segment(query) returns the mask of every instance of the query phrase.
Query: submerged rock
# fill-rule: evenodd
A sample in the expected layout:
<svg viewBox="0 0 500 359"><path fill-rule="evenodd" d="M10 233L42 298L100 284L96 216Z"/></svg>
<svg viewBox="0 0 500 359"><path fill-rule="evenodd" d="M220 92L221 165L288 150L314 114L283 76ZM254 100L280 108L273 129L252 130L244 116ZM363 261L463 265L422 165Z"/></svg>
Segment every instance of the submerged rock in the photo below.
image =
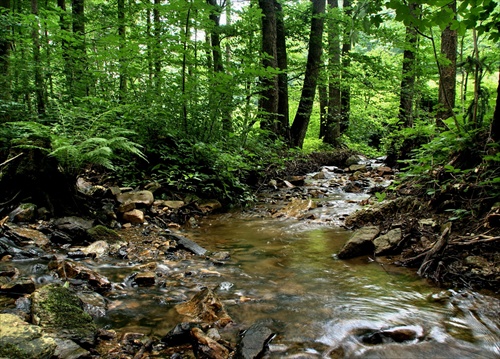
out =
<svg viewBox="0 0 500 359"><path fill-rule="evenodd" d="M179 304L175 307L178 313L192 319L197 322L211 323L215 323L222 327L233 321L226 311L222 303L218 297L212 290L205 288L195 295L192 299L187 302Z"/></svg>
<svg viewBox="0 0 500 359"><path fill-rule="evenodd" d="M42 328L38 326L29 324L13 314L0 314L0 358L37 359L47 359L52 358L57 346L54 339L43 333Z"/></svg>

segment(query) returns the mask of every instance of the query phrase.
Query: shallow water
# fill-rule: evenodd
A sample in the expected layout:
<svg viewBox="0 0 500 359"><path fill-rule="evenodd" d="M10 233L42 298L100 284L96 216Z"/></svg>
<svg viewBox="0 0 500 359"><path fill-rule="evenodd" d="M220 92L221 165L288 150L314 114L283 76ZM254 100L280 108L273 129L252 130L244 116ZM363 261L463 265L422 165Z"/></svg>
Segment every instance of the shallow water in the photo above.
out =
<svg viewBox="0 0 500 359"><path fill-rule="evenodd" d="M229 251L232 258L224 265L188 260L169 270L177 271L180 281L162 289L126 288L111 298L109 314L103 321L116 329L142 331L150 334L163 335L181 320L173 309L174 305L188 299L204 285L214 289L224 303L229 314L242 329L248 327L257 321L271 318L280 324L279 334L273 341L274 357L286 357L285 353L300 353L315 357L326 356L329 351L341 348L344 357L355 357L368 347L359 337L363 333L402 327L413 330L421 340L445 344L448 349L472 349L475 358L500 356L499 303L497 299L473 292L444 291L431 285L408 269L381 263L367 256L346 261L336 259L335 255L351 233L340 228L292 219L275 219L256 214L238 213L207 217L198 228L181 233L211 251ZM135 267L103 267L99 270L115 281L123 280ZM450 351L448 358L456 358L456 352Z"/></svg>

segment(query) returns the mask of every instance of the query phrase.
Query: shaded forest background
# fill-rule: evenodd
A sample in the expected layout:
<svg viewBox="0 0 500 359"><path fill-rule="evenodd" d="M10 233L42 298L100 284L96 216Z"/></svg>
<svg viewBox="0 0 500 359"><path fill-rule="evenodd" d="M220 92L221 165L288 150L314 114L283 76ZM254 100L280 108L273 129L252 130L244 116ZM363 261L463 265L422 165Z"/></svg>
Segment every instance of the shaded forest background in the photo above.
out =
<svg viewBox="0 0 500 359"><path fill-rule="evenodd" d="M33 149L56 161L63 176L73 179L92 167L112 170L113 179L137 187L153 180L168 188L219 198L226 203L244 203L251 200L254 193L248 188L271 169L284 168L286 161L312 151L331 151L348 148L372 156L388 155L389 165L404 168L407 175L422 179L430 196L447 190L451 181L480 184L492 201L499 199L500 84L500 6L492 0L442 1L388 1L170 0L107 1L95 0L0 0L0 159L4 164ZM7 200L16 194L17 188L1 195ZM436 169L445 174L436 179Z"/></svg>

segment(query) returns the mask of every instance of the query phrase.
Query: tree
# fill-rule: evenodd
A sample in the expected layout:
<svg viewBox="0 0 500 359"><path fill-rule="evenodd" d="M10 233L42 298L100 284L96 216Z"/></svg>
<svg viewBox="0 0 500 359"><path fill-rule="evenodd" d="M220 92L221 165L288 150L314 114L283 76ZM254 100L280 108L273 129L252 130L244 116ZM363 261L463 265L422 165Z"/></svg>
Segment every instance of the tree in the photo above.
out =
<svg viewBox="0 0 500 359"><path fill-rule="evenodd" d="M326 101L327 109L321 131L323 142L335 146L339 146L341 109L341 92L340 85L341 81L340 72L341 57L340 46L340 28L337 19L333 16L338 9L338 0L328 0L329 9L328 24L328 93Z"/></svg>
<svg viewBox="0 0 500 359"><path fill-rule="evenodd" d="M493 118L491 124L490 136L495 142L500 143L500 67L499 70L499 77L497 89L497 95L495 108Z"/></svg>
<svg viewBox="0 0 500 359"><path fill-rule="evenodd" d="M287 143L290 143L289 108L288 81L288 77L287 73L288 69L287 59L286 36L284 16L283 9L280 0L275 0L276 18L277 64L280 71L278 75L278 112L277 135Z"/></svg>
<svg viewBox="0 0 500 359"><path fill-rule="evenodd" d="M37 111L39 115L45 114L45 102L44 91L45 91L42 72L42 67L40 53L40 39L38 17L38 0L31 0L31 11L35 19L33 23L32 31L33 51L33 57L35 85L35 90L37 105Z"/></svg>
<svg viewBox="0 0 500 359"><path fill-rule="evenodd" d="M325 4L325 0L312 0L312 10L311 29L309 39L309 49L302 91L296 115L291 128L291 141L293 146L302 148L309 123L313 105L317 84L321 61L322 49L322 41L324 22Z"/></svg>
<svg viewBox="0 0 500 359"><path fill-rule="evenodd" d="M117 3L118 25L119 47L119 101L122 103L124 100L127 90L126 62L124 53L125 53L126 36L125 13L125 0L118 0Z"/></svg>
<svg viewBox="0 0 500 359"><path fill-rule="evenodd" d="M9 59L11 47L11 41L9 41L8 36L10 28L9 24L10 20L9 18L10 10L11 5L10 0L0 0L0 88L2 88L2 91L0 91L0 100L10 100L10 90Z"/></svg>
<svg viewBox="0 0 500 359"><path fill-rule="evenodd" d="M455 99L456 91L456 71L457 49L457 30L452 28L450 23L442 32L441 37L441 53L445 58L446 63L440 65L439 95L438 100L439 105L437 117L438 124L442 124L442 121L446 119L454 116ZM455 15L457 10L456 5L456 1L452 1L448 6L451 12Z"/></svg>
<svg viewBox="0 0 500 359"><path fill-rule="evenodd" d="M349 125L350 117L350 104L351 100L350 87L350 74L349 70L350 64L351 38L352 24L345 27L341 52L342 64L342 79L341 96L340 133L345 132ZM343 0L343 8L348 20L352 15L351 0Z"/></svg>
<svg viewBox="0 0 500 359"><path fill-rule="evenodd" d="M86 76L87 62L85 35L85 0L72 0L73 37L73 45L71 51L72 81L72 93L73 97L80 98L88 95L88 80Z"/></svg>
<svg viewBox="0 0 500 359"><path fill-rule="evenodd" d="M259 110L261 117L261 128L267 130L276 135L277 131L279 95L278 79L277 46L277 33L276 10L274 0L259 0L259 5L262 11L262 65L264 69L271 69L265 75L261 76L261 86L262 88L259 101Z"/></svg>

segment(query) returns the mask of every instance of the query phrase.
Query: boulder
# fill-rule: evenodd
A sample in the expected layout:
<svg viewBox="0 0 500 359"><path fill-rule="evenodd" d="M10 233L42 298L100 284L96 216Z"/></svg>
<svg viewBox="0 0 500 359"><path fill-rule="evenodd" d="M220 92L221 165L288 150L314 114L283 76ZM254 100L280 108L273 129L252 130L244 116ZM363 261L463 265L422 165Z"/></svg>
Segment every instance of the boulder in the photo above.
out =
<svg viewBox="0 0 500 359"><path fill-rule="evenodd" d="M155 284L155 278L156 276L154 272L148 271L146 272L138 273L135 277L134 282L139 286L145 287L154 286Z"/></svg>
<svg viewBox="0 0 500 359"><path fill-rule="evenodd" d="M95 257L96 258L100 258L105 256L108 255L110 247L108 243L106 241L100 240L99 240L82 249L82 252L87 256Z"/></svg>
<svg viewBox="0 0 500 359"><path fill-rule="evenodd" d="M163 337L162 337L161 341L167 345L171 347L175 346L179 346L191 343L191 329L196 327L197 328L201 327L199 323L187 322L182 323L178 324Z"/></svg>
<svg viewBox="0 0 500 359"><path fill-rule="evenodd" d="M373 243L375 247L375 255L382 255L387 253L394 249L398 245L401 240L402 232L400 228L396 228L389 231L385 234L378 237L373 240Z"/></svg>
<svg viewBox="0 0 500 359"><path fill-rule="evenodd" d="M363 159L359 156L357 155L353 155L349 157L348 157L345 162L346 166L349 167L352 165L359 164L362 160Z"/></svg>
<svg viewBox="0 0 500 359"><path fill-rule="evenodd" d="M159 207L166 207L169 209L178 209L184 206L185 204L185 202L184 201L164 200L158 200L154 202L154 206L155 205Z"/></svg>
<svg viewBox="0 0 500 359"><path fill-rule="evenodd" d="M150 207L154 201L154 197L152 192L147 190L143 190L141 191L132 191L118 194L116 197L117 201L121 204L128 203L134 203L137 208L144 207Z"/></svg>
<svg viewBox="0 0 500 359"><path fill-rule="evenodd" d="M373 239L378 235L380 231L379 227L375 226L367 226L355 231L341 249L338 255L338 259L347 259L363 255L372 254L374 249Z"/></svg>
<svg viewBox="0 0 500 359"><path fill-rule="evenodd" d="M141 210L135 209L132 210L124 213L123 214L123 220L130 223L135 224L140 224L144 223L145 219L144 214Z"/></svg>
<svg viewBox="0 0 500 359"><path fill-rule="evenodd" d="M97 333L97 328L91 316L83 310L83 305L81 299L68 288L56 285L47 285L34 292L31 297L32 301L32 319L33 323L42 327L46 333L51 333L59 338L72 340L85 348L94 345Z"/></svg>
<svg viewBox="0 0 500 359"><path fill-rule="evenodd" d="M212 290L205 288L195 295L192 299L187 302L179 304L175 307L178 313L192 319L192 321L212 324L215 323L222 327L233 321L231 318L226 312L222 303L216 294Z"/></svg>
<svg viewBox="0 0 500 359"><path fill-rule="evenodd" d="M349 167L349 171L352 172L366 172L367 170L367 165L365 164L354 164L350 166Z"/></svg>
<svg viewBox="0 0 500 359"><path fill-rule="evenodd" d="M54 339L43 333L42 329L38 326L32 325L22 320L18 317L12 314L0 314L0 358L19 358L48 359L53 357L57 345Z"/></svg>

